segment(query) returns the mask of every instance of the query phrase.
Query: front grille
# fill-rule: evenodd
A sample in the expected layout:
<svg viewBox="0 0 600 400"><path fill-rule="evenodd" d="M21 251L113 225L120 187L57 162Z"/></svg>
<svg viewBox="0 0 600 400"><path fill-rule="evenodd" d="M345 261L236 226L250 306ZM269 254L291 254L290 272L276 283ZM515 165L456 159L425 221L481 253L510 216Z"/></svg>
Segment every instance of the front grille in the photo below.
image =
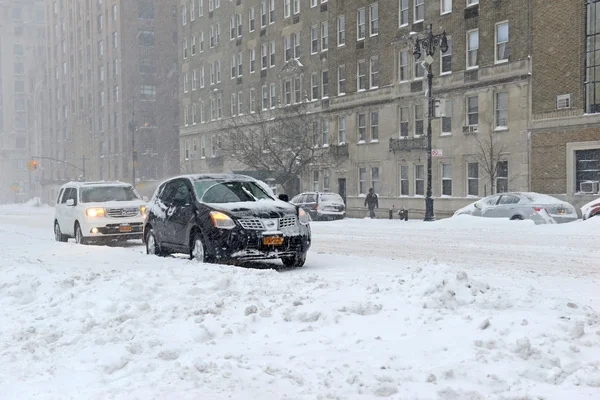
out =
<svg viewBox="0 0 600 400"><path fill-rule="evenodd" d="M112 209L106 209L106 216L110 218L128 218L137 216L140 214L140 210L137 208L114 208Z"/></svg>
<svg viewBox="0 0 600 400"><path fill-rule="evenodd" d="M263 222L259 219L253 219L245 218L238 220L238 221L242 227L243 228L249 230L264 230Z"/></svg>
<svg viewBox="0 0 600 400"><path fill-rule="evenodd" d="M290 228L296 226L296 217L294 216L292 217L288 217L280 218L279 223L279 229L283 229Z"/></svg>

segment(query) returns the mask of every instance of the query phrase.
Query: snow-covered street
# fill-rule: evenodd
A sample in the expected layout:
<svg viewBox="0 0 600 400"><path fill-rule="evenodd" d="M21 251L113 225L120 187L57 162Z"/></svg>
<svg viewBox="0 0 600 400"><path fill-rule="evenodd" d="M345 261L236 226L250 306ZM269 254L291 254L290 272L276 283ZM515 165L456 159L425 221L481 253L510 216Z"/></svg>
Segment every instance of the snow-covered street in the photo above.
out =
<svg viewBox="0 0 600 400"><path fill-rule="evenodd" d="M52 230L53 209L47 207L3 206L0 215L0 399L308 399L369 399L382 397L411 400L432 399L458 400L479 399L600 399L600 261L597 254L600 218L563 225L536 225L532 223L464 217L431 223L378 220L350 220L313 224L313 245L305 267L298 270L276 270L198 264L183 258L148 257L139 241L122 248L55 243Z"/></svg>

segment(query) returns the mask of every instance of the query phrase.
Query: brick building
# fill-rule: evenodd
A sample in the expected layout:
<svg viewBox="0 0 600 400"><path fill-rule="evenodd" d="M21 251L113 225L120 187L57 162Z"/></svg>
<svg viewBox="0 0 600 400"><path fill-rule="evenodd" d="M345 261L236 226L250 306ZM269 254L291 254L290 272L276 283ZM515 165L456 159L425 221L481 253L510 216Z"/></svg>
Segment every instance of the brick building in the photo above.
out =
<svg viewBox="0 0 600 400"><path fill-rule="evenodd" d="M598 197L600 176L600 76L595 74L600 64L600 55L597 51L600 35L600 2L596 0L558 0L550 2L535 0L533 19L533 99L531 141L531 177L533 190L557 195L578 207Z"/></svg>
<svg viewBox="0 0 600 400"><path fill-rule="evenodd" d="M43 66L40 61L45 59L45 16L43 0L0 0L0 203L19 201L23 201L36 195L35 188L35 174L28 171L26 162L39 151L37 144L42 125L40 111L42 102Z"/></svg>
<svg viewBox="0 0 600 400"><path fill-rule="evenodd" d="M339 168L324 171L316 166L302 177L302 190L334 191L346 196L350 212L361 216L362 196L373 186L380 195L382 208L405 206L417 212L423 212L426 181L426 154L423 144L427 123L426 78L420 63L413 58L409 32L425 33L430 23L435 33L446 32L452 46L444 56L437 52L433 66L435 97L446 100L446 117L433 120L433 148L437 150L433 165L433 189L438 215L442 216L471 201L470 197L487 195L493 191L526 190L529 186L529 144L531 73L530 15L519 0L490 1L464 0L444 1L399 0L389 1L255 0L233 1L204 0L180 1L180 60L182 66L180 84L180 146L182 167L187 172L226 171L240 168L218 156L215 144L222 119L253 111L252 107L263 108L308 99L314 112L320 114L320 146L326 146L344 161ZM497 156L498 176L491 182L477 161L482 151L479 142L488 137L502 150Z"/></svg>
<svg viewBox="0 0 600 400"><path fill-rule="evenodd" d="M155 181L179 172L177 84L179 75L177 36L177 1L142 0L138 1L112 0L46 0L48 55L46 74L48 101L46 105L48 116L43 139L44 157L63 161L40 160L45 200L53 201L57 187L66 181L83 177L90 179L132 181L134 152L130 122L136 120L135 149L137 153L136 179L140 191L146 192L144 186L154 186Z"/></svg>

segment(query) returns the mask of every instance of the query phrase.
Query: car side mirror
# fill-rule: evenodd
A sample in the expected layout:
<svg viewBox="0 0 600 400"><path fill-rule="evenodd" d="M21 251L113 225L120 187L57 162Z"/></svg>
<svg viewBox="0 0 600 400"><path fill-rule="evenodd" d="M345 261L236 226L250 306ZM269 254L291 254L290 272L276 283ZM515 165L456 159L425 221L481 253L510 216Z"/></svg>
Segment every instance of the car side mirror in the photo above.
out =
<svg viewBox="0 0 600 400"><path fill-rule="evenodd" d="M280 194L278 197L278 199L285 202L289 202L289 196L286 194Z"/></svg>
<svg viewBox="0 0 600 400"><path fill-rule="evenodd" d="M68 199L66 202L66 206L71 207L75 205L75 203L73 199Z"/></svg>

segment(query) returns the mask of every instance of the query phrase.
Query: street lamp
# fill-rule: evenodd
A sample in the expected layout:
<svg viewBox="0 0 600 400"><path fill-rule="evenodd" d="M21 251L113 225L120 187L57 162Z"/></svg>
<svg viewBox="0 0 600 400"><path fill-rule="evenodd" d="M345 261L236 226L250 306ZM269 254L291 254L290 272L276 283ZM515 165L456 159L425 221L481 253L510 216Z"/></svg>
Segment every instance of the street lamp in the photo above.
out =
<svg viewBox="0 0 600 400"><path fill-rule="evenodd" d="M132 185L135 189L136 185L136 172L137 156L137 152L135 148L135 134L137 131L138 127L137 122L133 119L132 119L129 124L129 130L131 134L132 146Z"/></svg>
<svg viewBox="0 0 600 400"><path fill-rule="evenodd" d="M434 108L434 98L432 94L433 73L432 71L433 57L437 46L439 46L442 53L446 53L448 49L448 44L445 30L442 34L434 35L432 32L432 25L430 24L428 28L428 32L426 37L420 39L416 39L413 54L417 61L424 52L426 55L423 64L427 66L428 90L428 116L427 139L427 189L425 203L426 208L424 221L435 221L434 208L434 201L432 195L432 123Z"/></svg>

